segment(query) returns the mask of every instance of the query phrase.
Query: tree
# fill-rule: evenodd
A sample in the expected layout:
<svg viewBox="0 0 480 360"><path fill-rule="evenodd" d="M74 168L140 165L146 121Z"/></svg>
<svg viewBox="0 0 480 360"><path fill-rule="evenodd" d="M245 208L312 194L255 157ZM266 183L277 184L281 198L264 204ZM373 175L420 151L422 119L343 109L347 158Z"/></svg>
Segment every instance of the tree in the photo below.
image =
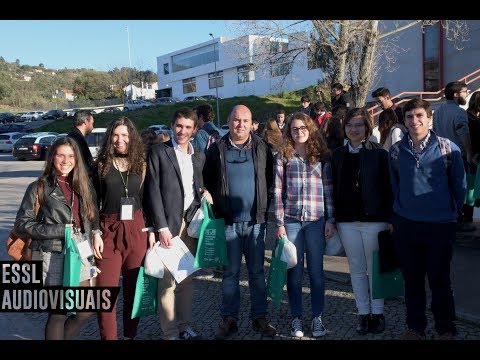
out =
<svg viewBox="0 0 480 360"><path fill-rule="evenodd" d="M260 36L255 47L257 52L251 55L248 49L237 48L236 55L242 57L249 56L249 61L257 69L262 68L266 69L278 64L290 64L301 59L300 54L307 52L307 58L309 62L309 68L318 67L323 71L325 78L320 80L330 85L337 82L350 86L352 97L357 105L364 104L380 65L386 66L387 70L394 64L399 52L407 50L398 48L395 44L396 35L413 26L425 27L440 23L447 39L451 40L457 49L463 48L463 43L469 39L467 22L463 20L418 20L392 21L393 29L381 31L380 25L383 21L375 20L307 20L293 21L271 20L234 21L231 26L232 32L238 36L255 34ZM272 43L279 42L288 36L288 46L281 46L272 50Z"/></svg>
<svg viewBox="0 0 480 360"><path fill-rule="evenodd" d="M94 71L84 71L75 79L73 89L74 93L78 96L91 100L96 100L108 98L110 94L111 77L107 73L103 73Z"/></svg>

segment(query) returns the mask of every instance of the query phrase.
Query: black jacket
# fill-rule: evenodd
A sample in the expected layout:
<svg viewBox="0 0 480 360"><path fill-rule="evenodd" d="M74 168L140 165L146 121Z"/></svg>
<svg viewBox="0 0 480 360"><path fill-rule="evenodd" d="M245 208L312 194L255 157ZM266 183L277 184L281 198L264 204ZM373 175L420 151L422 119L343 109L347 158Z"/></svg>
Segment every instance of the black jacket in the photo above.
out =
<svg viewBox="0 0 480 360"><path fill-rule="evenodd" d="M206 162L203 171L203 175L205 186L211 194L213 198L216 216L220 218L224 218L226 224L232 224L232 213L230 207L228 198L229 194L227 174L225 160L227 148L227 142L230 142L228 133L219 140L211 145L206 154ZM257 206L256 213L256 223L260 224L266 222L267 213L270 200L268 196L269 191L273 184L273 156L266 142L255 134L251 133L253 150L253 158L255 173L255 180L256 202Z"/></svg>
<svg viewBox="0 0 480 360"><path fill-rule="evenodd" d="M65 230L65 225L71 223L71 206L64 196L60 187L53 180L49 180L44 188L43 199L43 204L40 200L40 207L37 216L35 216L35 205L37 194L38 179L28 186L17 214L15 222L15 228L21 233L29 235L32 240L30 248L33 250L54 251L59 252L63 250ZM80 203L80 215L82 218L85 232L91 239L91 231L99 229L98 209L92 222L85 216ZM94 203L96 203L95 192L92 187L91 191L94 197Z"/></svg>
<svg viewBox="0 0 480 360"><path fill-rule="evenodd" d="M335 96L331 97L331 107L332 111L336 106L342 105L346 106L349 110L355 107L355 105L351 97L347 92L343 91L339 98L337 100Z"/></svg>
<svg viewBox="0 0 480 360"><path fill-rule="evenodd" d="M363 148L359 150L360 158L360 172L361 194L365 215L378 221L389 222L392 213L393 199L389 173L388 152L383 149L382 145L374 142L364 141ZM335 211L335 222L350 221L352 220L345 217L345 209L338 205L342 196L343 190L341 187L342 182L341 180L343 163L346 153L348 153L348 144L334 150L332 157L332 170L334 191Z"/></svg>
<svg viewBox="0 0 480 360"><path fill-rule="evenodd" d="M80 149L89 177L92 179L94 168L94 163L93 158L86 140L85 137L78 128L74 127L66 136L74 139L77 143Z"/></svg>
<svg viewBox="0 0 480 360"><path fill-rule="evenodd" d="M156 231L167 226L173 236L179 235L183 216L184 198L184 191L180 169L172 141L151 146L148 157L148 165L145 179L144 196L143 195L145 213L147 220L147 224L152 225ZM195 151L192 157L194 186L195 190L195 197L186 214L186 221L189 222L200 204L201 194L199 189L203 187L202 171L205 161L205 156L203 152Z"/></svg>

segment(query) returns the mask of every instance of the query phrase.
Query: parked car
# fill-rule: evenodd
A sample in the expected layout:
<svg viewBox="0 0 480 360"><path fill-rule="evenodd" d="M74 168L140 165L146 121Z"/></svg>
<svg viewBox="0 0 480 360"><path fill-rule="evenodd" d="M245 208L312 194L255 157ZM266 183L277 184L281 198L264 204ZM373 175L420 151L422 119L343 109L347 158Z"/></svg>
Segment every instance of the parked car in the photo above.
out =
<svg viewBox="0 0 480 360"><path fill-rule="evenodd" d="M97 157L98 151L103 141L107 128L94 128L90 134L85 137L91 153L93 158L96 159Z"/></svg>
<svg viewBox="0 0 480 360"><path fill-rule="evenodd" d="M124 107L123 110L126 111L133 110L150 107L154 106L152 103L144 100L140 100L136 99L138 100L129 100L124 103Z"/></svg>
<svg viewBox="0 0 480 360"><path fill-rule="evenodd" d="M179 99L172 97L161 97L155 99L155 105L170 105L175 103L180 101L179 100Z"/></svg>
<svg viewBox="0 0 480 360"><path fill-rule="evenodd" d="M0 134L0 151L5 152L12 152L13 146L16 141L26 133L16 132L10 132L12 133L8 133Z"/></svg>
<svg viewBox="0 0 480 360"><path fill-rule="evenodd" d="M218 98L214 95L202 95L201 97L208 101L209 100L215 100ZM221 99L219 96L218 99Z"/></svg>
<svg viewBox="0 0 480 360"><path fill-rule="evenodd" d="M117 113L123 111L120 108L116 107L106 107L103 112L104 113Z"/></svg>
<svg viewBox="0 0 480 360"><path fill-rule="evenodd" d="M173 133L172 129L168 126L163 124L160 124L156 125L151 125L147 128L152 129L156 132L157 135L161 133L166 133L171 137L173 137Z"/></svg>
<svg viewBox="0 0 480 360"><path fill-rule="evenodd" d="M27 112L27 113L21 116L21 120L24 121L36 121L40 119L40 121L45 113L42 111L30 111L32 112Z"/></svg>
<svg viewBox="0 0 480 360"><path fill-rule="evenodd" d="M16 113L15 116L15 122L19 122L24 121L21 118L21 116L25 114L25 112L18 112L20 113Z"/></svg>
<svg viewBox="0 0 480 360"><path fill-rule="evenodd" d="M17 140L13 146L12 155L19 160L33 159L44 160L49 149L57 137L58 133L54 132L38 132L36 133L28 134L21 137Z"/></svg>
<svg viewBox="0 0 480 360"><path fill-rule="evenodd" d="M50 110L46 113L43 115L43 119L57 119L61 118L66 117L66 112L62 110L58 109L54 109L56 110Z"/></svg>
<svg viewBox="0 0 480 360"><path fill-rule="evenodd" d="M76 108L66 111L66 116L69 117L73 117L78 110L82 110L78 108Z"/></svg>
<svg viewBox="0 0 480 360"><path fill-rule="evenodd" d="M5 113L0 113L0 123L5 123L3 124L9 123L11 123L15 122L15 115L9 112L3 112Z"/></svg>
<svg viewBox="0 0 480 360"><path fill-rule="evenodd" d="M185 102L192 101L206 101L206 99L200 96L189 96L185 97L183 101Z"/></svg>
<svg viewBox="0 0 480 360"><path fill-rule="evenodd" d="M18 123L10 123L12 124L8 124L0 125L0 134L4 133L15 132L33 133L34 131L30 125L31 124L22 123L16 124Z"/></svg>

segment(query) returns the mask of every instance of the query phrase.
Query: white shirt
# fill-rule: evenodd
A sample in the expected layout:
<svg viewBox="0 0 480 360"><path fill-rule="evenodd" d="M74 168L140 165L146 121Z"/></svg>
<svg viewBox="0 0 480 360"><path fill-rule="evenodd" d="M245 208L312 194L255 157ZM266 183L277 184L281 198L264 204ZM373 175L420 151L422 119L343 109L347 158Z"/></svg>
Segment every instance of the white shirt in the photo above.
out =
<svg viewBox="0 0 480 360"><path fill-rule="evenodd" d="M172 142L181 173L182 183L184 191L184 202L183 211L187 210L190 206L194 199L194 188L193 169L192 156L194 152L193 146L189 141L188 146L188 153L185 153L183 149L175 142L174 138L171 138Z"/></svg>

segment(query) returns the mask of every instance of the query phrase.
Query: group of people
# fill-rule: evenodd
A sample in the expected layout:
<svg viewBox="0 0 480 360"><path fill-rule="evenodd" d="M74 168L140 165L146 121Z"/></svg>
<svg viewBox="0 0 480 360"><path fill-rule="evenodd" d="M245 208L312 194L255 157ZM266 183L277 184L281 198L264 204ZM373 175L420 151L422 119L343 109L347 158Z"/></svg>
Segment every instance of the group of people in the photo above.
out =
<svg viewBox="0 0 480 360"><path fill-rule="evenodd" d="M16 228L31 236L34 258L43 261L43 279L46 286L62 285L64 229L69 224L90 238L94 256L82 261L82 286L118 286L121 274L123 290L123 338L134 339L140 320L131 318L136 280L147 250L159 242L161 246L170 247L175 236L179 236L194 256L198 240L188 236L186 229L203 198L212 204L216 217L224 218L228 263L222 270L221 319L215 339L227 339L238 332L240 305L239 279L243 255L247 266L250 295L250 317L252 329L267 337L278 333L269 320L264 264L267 213L273 200L277 237L285 236L296 245L298 263L286 273L292 337L304 337L302 295L302 280L306 258L311 290L310 330L314 338L327 334L323 321L325 298L323 259L325 244L338 231L347 256L358 315L357 333L381 333L385 330L384 300L372 298L373 251L378 250L378 232L388 229L392 232L405 282L405 298L408 328L402 339L424 339L426 325L424 276L428 275L436 330L443 339L455 335L455 311L449 271L457 218L462 209L466 190L464 163L459 145L431 130L432 108L426 100L412 99L403 106L401 123L406 130L400 141L392 141L388 148L372 140L372 118L365 108L350 107L340 123L346 140L341 144L329 148L324 132L309 112L297 111L286 119L284 110L277 112L276 125L282 131L273 144L254 133L252 111L244 105L235 105L228 118L229 132L221 138L212 120L214 112L210 105L176 109L171 121L173 136L168 141L146 146L132 121L123 115L110 123L96 162L91 158L84 138L93 128L94 119L92 113L80 111L74 117L75 129L66 137L56 140L49 152L42 175L27 188L15 222ZM192 324L194 284L190 276L178 284L168 269L158 284L159 317L164 339L200 339ZM45 339L71 339L76 336L91 313L64 314L51 312L45 330ZM118 339L115 306L113 311L97 313L101 339ZM479 100L477 96L469 115L476 116L471 125L478 128ZM474 153L466 152L467 165L475 161ZM389 99L389 94L379 92L376 97ZM40 208L36 216L34 206L38 197ZM455 99L464 91L454 87ZM83 271L95 266L96 272Z"/></svg>

